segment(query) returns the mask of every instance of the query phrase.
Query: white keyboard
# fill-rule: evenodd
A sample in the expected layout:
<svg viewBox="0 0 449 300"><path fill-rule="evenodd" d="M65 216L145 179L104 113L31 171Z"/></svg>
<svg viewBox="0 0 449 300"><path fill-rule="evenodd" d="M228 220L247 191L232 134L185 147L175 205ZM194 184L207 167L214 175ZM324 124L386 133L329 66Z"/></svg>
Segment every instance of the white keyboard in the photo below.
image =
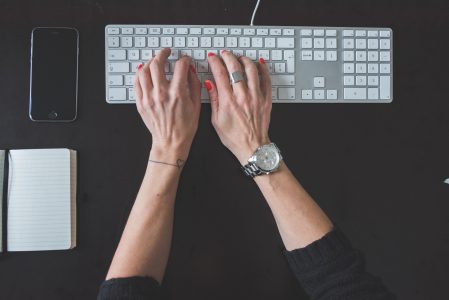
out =
<svg viewBox="0 0 449 300"><path fill-rule="evenodd" d="M108 25L105 29L105 55L106 101L112 104L126 104L135 103L133 84L136 68L141 63L146 61L163 48L168 47L173 48L166 67L167 77L170 81L176 60L184 54L191 56L194 60L200 80L213 79L207 60L207 52L213 52L218 55L221 49L231 50L237 56L244 55L255 61L263 57L271 71L273 103L390 103L393 97L393 49L392 30L388 28L362 28L282 26L222 26L200 25ZM200 99L204 102L209 102L207 91L203 87Z"/></svg>

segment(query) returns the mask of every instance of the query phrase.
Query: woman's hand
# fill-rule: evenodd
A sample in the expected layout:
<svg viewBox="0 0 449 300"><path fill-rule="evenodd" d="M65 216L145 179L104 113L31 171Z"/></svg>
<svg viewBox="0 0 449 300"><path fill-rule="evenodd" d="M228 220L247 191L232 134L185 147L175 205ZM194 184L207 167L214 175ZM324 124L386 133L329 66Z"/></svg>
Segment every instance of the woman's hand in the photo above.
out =
<svg viewBox="0 0 449 300"><path fill-rule="evenodd" d="M264 60L260 59L258 64L256 64L248 58L243 56L238 59L229 51L223 50L221 54L223 60L209 52L208 59L216 84L210 81L205 82L206 88L208 89L211 101L212 113L212 123L218 134L223 144L235 155L242 165L246 164L248 159L259 146L270 142L268 134L272 104L271 83L269 72ZM246 80L231 85L228 75L236 71L240 71L246 75Z"/></svg>
<svg viewBox="0 0 449 300"><path fill-rule="evenodd" d="M178 160L186 160L195 134L197 130L200 110L200 96L201 84L197 76L190 57L184 56L176 62L174 73L171 82L166 79L164 68L171 50L166 48L146 63L138 67L135 82L136 102L139 113L152 136L152 150L149 158L176 164Z"/></svg>

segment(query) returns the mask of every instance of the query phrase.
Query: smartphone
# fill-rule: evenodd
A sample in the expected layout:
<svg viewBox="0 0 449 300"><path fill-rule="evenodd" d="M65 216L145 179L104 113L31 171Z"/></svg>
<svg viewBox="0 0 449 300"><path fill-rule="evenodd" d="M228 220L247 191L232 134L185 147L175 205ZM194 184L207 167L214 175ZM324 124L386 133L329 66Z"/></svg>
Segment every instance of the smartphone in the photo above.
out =
<svg viewBox="0 0 449 300"><path fill-rule="evenodd" d="M45 122L70 122L75 120L77 116L78 74L78 52L79 36L78 31L74 28L37 27L32 30L31 41L30 87L29 108L29 116L32 121Z"/></svg>

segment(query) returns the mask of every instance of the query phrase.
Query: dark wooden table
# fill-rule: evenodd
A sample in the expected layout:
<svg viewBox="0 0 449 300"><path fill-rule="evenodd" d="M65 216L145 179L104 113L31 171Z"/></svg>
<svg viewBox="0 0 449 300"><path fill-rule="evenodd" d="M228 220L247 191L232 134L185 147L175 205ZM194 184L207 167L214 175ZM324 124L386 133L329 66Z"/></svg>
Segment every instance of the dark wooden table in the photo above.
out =
<svg viewBox="0 0 449 300"><path fill-rule="evenodd" d="M449 1L322 1L276 1L262 0L255 24L278 25L384 26L394 28L394 103L380 105L346 104L274 105L270 136L283 150L286 161L309 192L358 247L366 253L368 270L382 277L387 286L403 299L448 299L449 255L449 185L442 183L449 175L449 99L448 95L449 47ZM248 24L255 1L195 1L191 0L103 1L36 1L0 0L0 148L70 147L79 151L78 247L71 251L16 253L3 254L0 258L0 299L94 299L108 267L144 172L151 139L133 106L115 106L106 104L104 90L104 25L112 23L182 24ZM281 252L282 244L270 211L253 182L241 176L237 161L220 143L210 123L210 105L203 105L199 129L179 187L177 199L173 246L164 286L173 299L307 299L290 272ZM28 115L30 32L34 26L75 26L80 32L79 118L70 124L41 124L30 122Z"/></svg>

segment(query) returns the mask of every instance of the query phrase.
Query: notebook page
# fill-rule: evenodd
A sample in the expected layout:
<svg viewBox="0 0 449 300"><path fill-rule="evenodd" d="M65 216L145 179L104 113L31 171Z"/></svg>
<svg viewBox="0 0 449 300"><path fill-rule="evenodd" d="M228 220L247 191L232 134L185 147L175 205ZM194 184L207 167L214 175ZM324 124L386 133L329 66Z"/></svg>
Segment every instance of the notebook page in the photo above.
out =
<svg viewBox="0 0 449 300"><path fill-rule="evenodd" d="M11 150L9 163L7 241L8 251L57 250L71 248L71 208L70 167L70 149L32 149L30 150Z"/></svg>
<svg viewBox="0 0 449 300"><path fill-rule="evenodd" d="M71 168L70 172L71 180L70 178L71 186L71 247L69 248L74 248L76 245L76 227L77 229L76 222L76 198L77 184L76 186L77 178L77 152L73 150L70 150L70 168Z"/></svg>
<svg viewBox="0 0 449 300"><path fill-rule="evenodd" d="M3 226L2 228L3 222L3 210L2 212L3 206L3 185L4 177L3 179L4 173L5 150L0 150L0 252L4 251L3 250Z"/></svg>

